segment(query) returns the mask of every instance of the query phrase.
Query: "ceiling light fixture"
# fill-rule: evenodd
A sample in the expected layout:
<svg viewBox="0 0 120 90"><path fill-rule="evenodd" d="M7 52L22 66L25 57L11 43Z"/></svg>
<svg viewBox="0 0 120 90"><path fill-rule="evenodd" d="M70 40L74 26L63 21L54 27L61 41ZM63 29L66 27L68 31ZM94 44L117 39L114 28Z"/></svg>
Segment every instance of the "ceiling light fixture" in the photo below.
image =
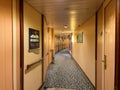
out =
<svg viewBox="0 0 120 90"><path fill-rule="evenodd" d="M69 27L66 25L64 25L64 28L67 29Z"/></svg>

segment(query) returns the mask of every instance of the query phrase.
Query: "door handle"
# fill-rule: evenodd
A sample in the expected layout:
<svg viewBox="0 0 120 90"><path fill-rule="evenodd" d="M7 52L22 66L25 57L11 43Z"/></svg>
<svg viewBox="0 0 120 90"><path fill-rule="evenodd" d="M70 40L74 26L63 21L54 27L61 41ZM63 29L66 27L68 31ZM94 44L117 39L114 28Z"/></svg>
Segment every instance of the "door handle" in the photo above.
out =
<svg viewBox="0 0 120 90"><path fill-rule="evenodd" d="M105 54L104 56L104 60L101 61L104 63L104 68L106 71L107 67L106 56Z"/></svg>

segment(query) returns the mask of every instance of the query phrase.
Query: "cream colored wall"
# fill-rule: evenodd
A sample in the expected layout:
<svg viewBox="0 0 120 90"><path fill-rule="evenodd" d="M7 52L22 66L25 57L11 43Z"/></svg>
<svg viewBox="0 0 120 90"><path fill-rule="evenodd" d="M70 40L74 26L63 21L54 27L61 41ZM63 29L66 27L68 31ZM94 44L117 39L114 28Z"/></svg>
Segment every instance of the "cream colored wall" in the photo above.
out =
<svg viewBox="0 0 120 90"><path fill-rule="evenodd" d="M41 34L41 15L34 9L28 4L25 1L24 4L24 72L26 69L26 65L27 65L39 60L41 57L42 46L41 45L42 45L41 40L42 40L41 37L42 39ZM25 74L24 75L24 90L37 90L40 86L41 84L42 86L42 62L40 65L35 68L31 71ZM39 49L36 49L30 52L27 50L29 49L28 44L29 46L28 39L29 41L28 36L29 38L28 33L28 28L32 28L36 29L40 31L40 47Z"/></svg>
<svg viewBox="0 0 120 90"><path fill-rule="evenodd" d="M80 66L84 71L93 84L94 86L95 84L95 16L92 17L88 20L82 25L74 32L74 40L72 50L72 54L75 59ZM81 32L82 32L83 32L83 43L77 43L76 40L76 35Z"/></svg>
<svg viewBox="0 0 120 90"><path fill-rule="evenodd" d="M55 36L57 34L61 34L63 32L60 30L55 30L54 32Z"/></svg>

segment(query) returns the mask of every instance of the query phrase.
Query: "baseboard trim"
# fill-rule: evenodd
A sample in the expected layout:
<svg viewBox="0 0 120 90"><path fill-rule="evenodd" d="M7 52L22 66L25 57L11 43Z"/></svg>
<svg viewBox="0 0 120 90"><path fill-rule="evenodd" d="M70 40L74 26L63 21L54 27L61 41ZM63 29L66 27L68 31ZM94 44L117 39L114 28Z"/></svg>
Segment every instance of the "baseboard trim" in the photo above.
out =
<svg viewBox="0 0 120 90"><path fill-rule="evenodd" d="M41 90L45 83L44 81L42 84L38 89L39 90Z"/></svg>

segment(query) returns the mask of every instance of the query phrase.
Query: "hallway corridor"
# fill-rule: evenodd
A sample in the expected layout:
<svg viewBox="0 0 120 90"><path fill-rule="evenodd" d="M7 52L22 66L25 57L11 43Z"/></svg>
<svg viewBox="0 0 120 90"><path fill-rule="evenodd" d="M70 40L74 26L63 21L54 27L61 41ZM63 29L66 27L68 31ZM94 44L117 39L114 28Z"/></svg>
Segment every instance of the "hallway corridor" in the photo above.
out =
<svg viewBox="0 0 120 90"><path fill-rule="evenodd" d="M1 0L0 7L1 32L0 39L0 90L120 90L120 40L120 0Z"/></svg>
<svg viewBox="0 0 120 90"><path fill-rule="evenodd" d="M66 88L61 90L95 90L94 86L93 86L87 78L86 76L78 65L74 60L69 53L69 51L67 50L63 50L61 51L55 55L54 64L50 64L48 68L46 79L46 82L44 88L45 88L48 90L55 90L57 89L47 89L49 88Z"/></svg>

